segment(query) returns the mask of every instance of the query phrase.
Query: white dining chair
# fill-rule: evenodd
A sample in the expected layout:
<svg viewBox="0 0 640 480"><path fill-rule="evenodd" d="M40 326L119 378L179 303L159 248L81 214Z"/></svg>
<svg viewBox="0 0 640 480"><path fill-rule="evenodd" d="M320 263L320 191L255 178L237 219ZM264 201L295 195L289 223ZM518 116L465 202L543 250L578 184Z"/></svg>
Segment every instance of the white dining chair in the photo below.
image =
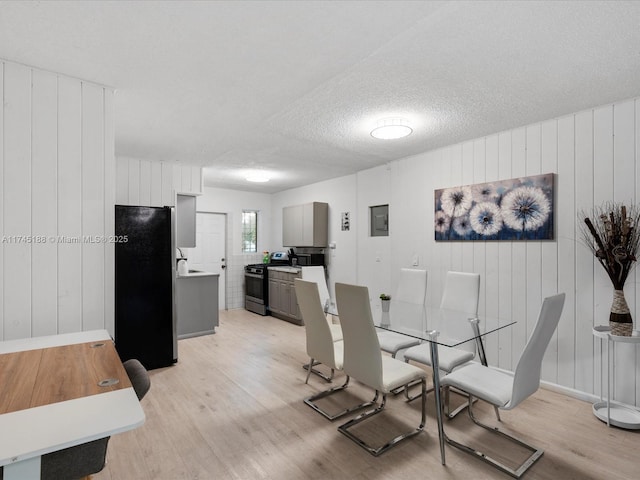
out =
<svg viewBox="0 0 640 480"><path fill-rule="evenodd" d="M446 275L444 288L440 305L440 309L460 312L468 314L470 318L477 316L479 298L480 274L449 271ZM458 347L440 348L438 352L439 369L446 374L450 373L456 368L472 360L475 356L475 343L469 342ZM405 361L410 361L426 365L432 366L430 346L427 342L408 349L404 354ZM453 412L449 412L449 393L448 388L445 392L445 413L450 418L458 414L466 405L466 403Z"/></svg>
<svg viewBox="0 0 640 480"><path fill-rule="evenodd" d="M373 455L378 456L404 440L422 432L426 418L426 371L420 368L382 354L374 326L367 287L336 283L336 296L343 331L344 351L344 373L376 391L372 403L376 403L381 393L383 399L374 409L364 412L355 418L340 426L338 430ZM352 432L351 428L381 412L385 407L387 394L398 387L406 385L417 380L421 382L423 394L421 421L418 427L396 437L377 447L372 446Z"/></svg>
<svg viewBox="0 0 640 480"><path fill-rule="evenodd" d="M309 282L315 283L318 291L319 301L333 341L336 342L342 340L342 331L340 326L331 322L326 315L323 306L327 303L329 296L324 273L324 267L321 266L317 267L302 267L302 279ZM327 375L317 368L322 362L316 359L309 364L305 364L301 367L309 372L314 373L329 383L333 380L334 371L332 368L330 375ZM296 297L298 292L296 287ZM302 318L304 324L304 316ZM298 303L299 306L299 298Z"/></svg>
<svg viewBox="0 0 640 480"><path fill-rule="evenodd" d="M411 304L424 305L426 297L427 279L427 270L402 268L400 272L400 278L398 286L395 293L391 298L400 302L411 303ZM400 351L419 344L419 340L397 333L378 329L377 334L381 350L391 354L394 359Z"/></svg>
<svg viewBox="0 0 640 480"><path fill-rule="evenodd" d="M330 300L330 296L326 280L325 269L323 266L303 266L301 269L301 278L306 281L311 281L318 284L319 295L322 307L325 307Z"/></svg>
<svg viewBox="0 0 640 480"><path fill-rule="evenodd" d="M478 364L471 363L456 370L443 378L441 384L448 387L454 387L469 394L470 398L477 398L483 400L500 409L511 410L539 389L543 356L551 338L557 327L563 309L565 294L561 293L544 299L538 320L519 360L513 375ZM453 440L445 436L446 441L451 445L477 457L504 472L519 479L543 453L544 451L498 429L479 422L473 415L473 402L469 402L468 410L471 420L478 425L532 452L529 457L516 468L512 468L497 460L473 448Z"/></svg>
<svg viewBox="0 0 640 480"><path fill-rule="evenodd" d="M331 369L331 379L336 371L341 371L343 367L343 341L334 341L321 305L317 283L295 278L295 288L299 306L305 326L306 342L307 353L310 358L309 366L305 382L308 383L312 369L312 365L321 363ZM337 419L353 411L373 405L369 402L345 409L337 413L330 413L318 406L316 401L345 389L349 383L349 376L347 376L343 385L326 390L304 399L304 403L329 420Z"/></svg>
<svg viewBox="0 0 640 480"><path fill-rule="evenodd" d="M326 315L328 306L331 300L326 280L325 269L323 266L306 266L301 268L301 278L306 281L315 282L318 286L318 290L321 304ZM342 340L342 332L340 327L338 324L334 324L327 318L331 330L334 341Z"/></svg>

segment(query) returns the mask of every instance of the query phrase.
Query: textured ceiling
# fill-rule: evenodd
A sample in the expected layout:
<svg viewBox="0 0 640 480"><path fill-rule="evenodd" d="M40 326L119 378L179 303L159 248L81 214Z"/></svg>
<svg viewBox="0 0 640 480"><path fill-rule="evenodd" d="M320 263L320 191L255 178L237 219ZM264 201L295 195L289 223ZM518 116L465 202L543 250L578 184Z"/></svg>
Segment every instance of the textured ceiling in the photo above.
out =
<svg viewBox="0 0 640 480"><path fill-rule="evenodd" d="M116 88L116 155L206 165L206 185L270 193L333 178L438 147L627 98L640 95L640 2L530 2L290 1L130 2L126 1L18 2L0 1L0 58L59 72ZM394 115L410 119L415 133L404 139L384 142L368 135L378 119ZM247 171L258 169L274 177L268 184L251 184L244 181Z"/></svg>

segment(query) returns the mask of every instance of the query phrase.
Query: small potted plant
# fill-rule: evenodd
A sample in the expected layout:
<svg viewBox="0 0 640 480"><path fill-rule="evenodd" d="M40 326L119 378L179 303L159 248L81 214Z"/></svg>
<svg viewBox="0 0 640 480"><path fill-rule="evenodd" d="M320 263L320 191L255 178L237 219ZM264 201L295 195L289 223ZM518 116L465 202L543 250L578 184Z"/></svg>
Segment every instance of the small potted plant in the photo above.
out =
<svg viewBox="0 0 640 480"><path fill-rule="evenodd" d="M380 294L382 309L383 312L388 312L389 310L391 295L390 295L384 293Z"/></svg>

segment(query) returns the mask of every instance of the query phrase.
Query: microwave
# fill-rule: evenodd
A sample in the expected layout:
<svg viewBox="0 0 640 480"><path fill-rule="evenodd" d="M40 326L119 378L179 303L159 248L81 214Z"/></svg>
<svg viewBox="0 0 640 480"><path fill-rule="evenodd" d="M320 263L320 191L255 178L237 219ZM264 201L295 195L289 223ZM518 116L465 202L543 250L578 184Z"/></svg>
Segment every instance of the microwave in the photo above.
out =
<svg viewBox="0 0 640 480"><path fill-rule="evenodd" d="M299 253L301 254L296 254L298 266L325 266L325 255L322 253Z"/></svg>

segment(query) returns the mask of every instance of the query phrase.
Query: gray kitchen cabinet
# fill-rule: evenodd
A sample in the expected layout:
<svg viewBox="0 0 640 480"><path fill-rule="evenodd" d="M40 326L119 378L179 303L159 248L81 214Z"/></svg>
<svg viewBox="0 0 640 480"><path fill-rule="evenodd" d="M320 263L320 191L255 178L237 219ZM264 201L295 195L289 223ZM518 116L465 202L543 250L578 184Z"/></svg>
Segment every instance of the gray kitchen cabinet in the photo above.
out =
<svg viewBox="0 0 640 480"><path fill-rule="evenodd" d="M276 317L299 325L303 324L295 292L295 286L294 282L295 278L301 278L301 273L300 269L289 268L285 267L281 269L275 268L268 269L268 283L269 295L268 300L270 313Z"/></svg>
<svg viewBox="0 0 640 480"><path fill-rule="evenodd" d="M219 323L219 308L218 289L219 275L206 272L198 272L176 277L176 315L177 333L179 339L215 333L215 328Z"/></svg>
<svg viewBox="0 0 640 480"><path fill-rule="evenodd" d="M196 196L192 195L178 194L176 196L176 247L181 248L194 248L196 245Z"/></svg>
<svg viewBox="0 0 640 480"><path fill-rule="evenodd" d="M307 204L283 207L283 246L292 247L326 247L328 244L328 204L321 202L312 202Z"/></svg>
<svg viewBox="0 0 640 480"><path fill-rule="evenodd" d="M272 313L277 312L281 312L282 310L280 296L280 283L275 273L269 272L268 285L268 308Z"/></svg>

